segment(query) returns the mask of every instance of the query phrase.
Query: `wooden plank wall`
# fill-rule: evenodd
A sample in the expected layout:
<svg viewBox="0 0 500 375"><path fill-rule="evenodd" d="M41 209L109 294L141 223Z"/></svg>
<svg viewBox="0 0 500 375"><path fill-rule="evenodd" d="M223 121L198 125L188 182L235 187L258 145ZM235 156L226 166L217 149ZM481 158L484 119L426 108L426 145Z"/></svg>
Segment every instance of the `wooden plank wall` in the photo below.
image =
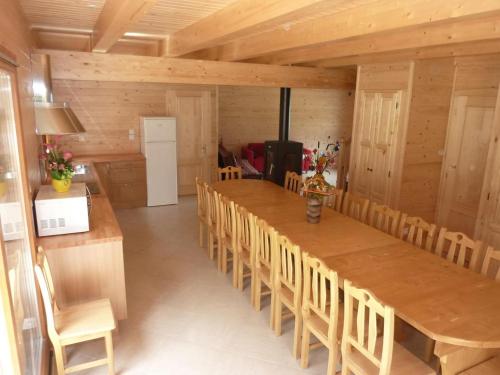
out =
<svg viewBox="0 0 500 375"><path fill-rule="evenodd" d="M411 215L420 216L427 220L433 222L435 218L442 162L443 161L442 152L444 148L453 82L454 70L454 59L448 59L420 60L415 62L412 94L406 143L399 208Z"/></svg>
<svg viewBox="0 0 500 375"><path fill-rule="evenodd" d="M53 80L53 91L56 101L64 101L68 102L86 129L86 133L64 136L62 142L64 147L71 150L78 155L107 154L136 153L140 152L140 116L164 116L166 112L166 90L171 89L210 90L212 102L212 146L215 150L217 146L216 87L210 86L172 85L157 83L85 81L62 80ZM129 140L129 130L135 130L135 140ZM214 156L213 164L215 167L216 163Z"/></svg>
<svg viewBox="0 0 500 375"><path fill-rule="evenodd" d="M278 138L279 116L279 89L258 87L223 86L219 87L219 138L228 149L239 154L242 146L252 142L262 142L266 140ZM352 129L352 120L354 101L354 95L351 90L333 89L292 89L291 100L291 122L290 139L303 142L306 148L315 148L319 140L324 148L328 142L344 137L350 137Z"/></svg>
<svg viewBox="0 0 500 375"><path fill-rule="evenodd" d="M32 78L32 72L30 56L31 44L31 38L27 23L21 10L18 2L9 0L0 0L0 47L15 56L19 66L17 70L18 88L20 100L20 107L28 173L30 194L33 195L36 191L40 183L40 173L38 157L39 147L39 140L35 132L35 126L33 105Z"/></svg>

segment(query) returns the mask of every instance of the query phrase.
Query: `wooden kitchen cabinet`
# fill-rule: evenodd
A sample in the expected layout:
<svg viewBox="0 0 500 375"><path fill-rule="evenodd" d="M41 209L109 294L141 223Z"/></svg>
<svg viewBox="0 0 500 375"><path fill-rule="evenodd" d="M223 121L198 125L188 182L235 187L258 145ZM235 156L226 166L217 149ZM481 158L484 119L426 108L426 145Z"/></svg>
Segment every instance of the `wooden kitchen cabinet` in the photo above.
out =
<svg viewBox="0 0 500 375"><path fill-rule="evenodd" d="M146 178L146 166L144 160L134 160L132 161L112 161L95 163L96 168L102 185L109 200L114 208L130 208L146 206L147 197Z"/></svg>

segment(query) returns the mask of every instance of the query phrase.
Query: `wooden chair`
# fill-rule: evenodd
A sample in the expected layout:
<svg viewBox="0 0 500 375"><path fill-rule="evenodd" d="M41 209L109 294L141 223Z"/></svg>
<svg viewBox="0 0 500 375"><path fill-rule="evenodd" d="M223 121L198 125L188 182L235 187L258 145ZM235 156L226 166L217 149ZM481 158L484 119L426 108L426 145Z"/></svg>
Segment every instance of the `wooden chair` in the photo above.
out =
<svg viewBox="0 0 500 375"><path fill-rule="evenodd" d="M287 190L300 194L303 183L302 181L302 177L295 172L287 171L286 171L284 187Z"/></svg>
<svg viewBox="0 0 500 375"><path fill-rule="evenodd" d="M386 233L391 235L396 236L398 230L400 215L400 211L394 210L385 205L381 205L373 202L370 208L369 218L368 222L370 226L374 227Z"/></svg>
<svg viewBox="0 0 500 375"><path fill-rule="evenodd" d="M229 167L222 168L218 168L218 181L230 180L235 179L242 179L242 171L241 167L227 166Z"/></svg>
<svg viewBox="0 0 500 375"><path fill-rule="evenodd" d="M254 275L255 271L255 240L254 225L255 217L243 207L237 205L236 210L236 231L237 267L237 287L242 291L244 287L244 279L247 277L251 277L250 292L252 306L254 303L254 287L255 279Z"/></svg>
<svg viewBox="0 0 500 375"><path fill-rule="evenodd" d="M394 309L381 303L368 291L354 287L349 281L344 280L344 320L342 342L342 375L346 375L351 373L360 374L401 375L414 374L424 375L436 373L424 363L400 345L394 341ZM378 327L379 321L383 327L381 335Z"/></svg>
<svg viewBox="0 0 500 375"><path fill-rule="evenodd" d="M57 305L53 289L53 283L46 257L42 250L39 250L39 262L34 268L37 281L40 288L45 310L48 334L53 346L58 375L66 374L107 364L109 374L114 374L114 359L112 339L112 332L116 327L112 309L109 299L102 299L84 303L60 309ZM106 358L76 365L66 368L66 356L65 347L70 345L102 338L105 342L106 352Z"/></svg>
<svg viewBox="0 0 500 375"><path fill-rule="evenodd" d="M306 253L302 253L304 283L302 309L303 325L301 349L301 368L308 368L309 350L324 345L329 351L327 375L332 375L336 373L336 369L339 349L338 327L339 305L338 277L337 273L327 267L323 262L316 258L310 256ZM311 332L319 341L319 343L310 345L310 338Z"/></svg>
<svg viewBox="0 0 500 375"><path fill-rule="evenodd" d="M293 354L297 359L300 354L300 340L302 333L302 320L301 307L302 285L302 265L300 248L292 243L286 236L277 235L276 246L275 273L275 331L276 335L281 336L282 320L293 317L295 318L293 350ZM283 305L289 310L289 314L283 315Z"/></svg>
<svg viewBox="0 0 500 375"><path fill-rule="evenodd" d="M458 375L496 375L500 374L500 356L496 356L469 369L459 373Z"/></svg>
<svg viewBox="0 0 500 375"><path fill-rule="evenodd" d="M403 240L428 251L432 252L435 240L437 228L435 224L430 224L421 218L419 217L410 217L406 214L402 214L398 232L399 233L398 237Z"/></svg>
<svg viewBox="0 0 500 375"><path fill-rule="evenodd" d="M200 247L203 247L204 241L204 233L208 226L208 201L206 193L206 189L204 188L204 184L200 178L196 177L197 201L197 211L199 222L199 241Z"/></svg>
<svg viewBox="0 0 500 375"><path fill-rule="evenodd" d="M325 206L326 206L333 209L338 212L342 212L342 199L344 195L344 191L341 189L333 189L331 195L325 197L323 202Z"/></svg>
<svg viewBox="0 0 500 375"><path fill-rule="evenodd" d="M369 200L365 198L359 197L348 192L344 194L342 206L342 213L355 219L361 222L365 223L367 218L369 204Z"/></svg>
<svg viewBox="0 0 500 375"><path fill-rule="evenodd" d="M236 237L236 214L235 203L226 197L221 197L218 201L220 206L219 209L221 221L220 236L220 246L221 250L220 265L220 270L226 274L228 261L232 260L233 266L233 286L237 288L237 264ZM232 259L228 259L228 252L232 253Z"/></svg>
<svg viewBox="0 0 500 375"><path fill-rule="evenodd" d="M207 220L208 226L208 253L211 260L215 259L215 250L217 250L218 256L218 262L220 262L220 246L219 242L220 236L220 217L218 200L219 198L219 194L213 190L214 189L205 183L204 186L206 191L208 212Z"/></svg>
<svg viewBox="0 0 500 375"><path fill-rule="evenodd" d="M255 281L254 286L254 306L257 311L261 311L261 300L264 295L271 295L270 318L270 327L274 330L275 296L275 290L274 285L275 281L275 270L274 265L276 254L276 231L263 220L257 218L254 223L255 243L255 270L254 277ZM263 286L267 287L267 291L263 292Z"/></svg>
<svg viewBox="0 0 500 375"><path fill-rule="evenodd" d="M488 276L493 276L495 280L500 281L500 250L494 250L493 246L488 246L481 270L481 274Z"/></svg>
<svg viewBox="0 0 500 375"><path fill-rule="evenodd" d="M477 269L477 264L482 245L482 241L474 241L461 232L450 232L445 228L441 228L438 238L436 248L436 254L441 257L446 258L447 260L466 268L476 271Z"/></svg>

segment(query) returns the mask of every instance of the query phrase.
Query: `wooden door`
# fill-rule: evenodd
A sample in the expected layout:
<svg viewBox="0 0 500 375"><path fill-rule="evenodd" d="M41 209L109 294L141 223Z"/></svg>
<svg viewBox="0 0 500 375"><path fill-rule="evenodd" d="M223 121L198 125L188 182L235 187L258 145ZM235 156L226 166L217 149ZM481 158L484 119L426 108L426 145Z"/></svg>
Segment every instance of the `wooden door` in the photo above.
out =
<svg viewBox="0 0 500 375"><path fill-rule="evenodd" d="M385 204L391 204L391 192L394 188L394 170L397 165L395 156L401 142L398 142L398 135L400 120L400 107L402 92L398 91L376 92L360 91L359 102L353 138L353 157L354 162L353 171L353 177L351 181L351 191L378 203Z"/></svg>
<svg viewBox="0 0 500 375"><path fill-rule="evenodd" d="M479 206L490 142L493 129L493 121L496 98L490 97L459 95L454 98L451 112L443 166L443 170L439 203L438 224L449 228L454 231L461 231L472 237L478 216Z"/></svg>
<svg viewBox="0 0 500 375"><path fill-rule="evenodd" d="M351 168L352 172L351 181L351 191L359 195L369 198L371 185L371 159L373 151L373 138L376 131L377 120L378 98L377 93L360 91L358 102L358 109L356 115L355 133L353 136L353 146Z"/></svg>
<svg viewBox="0 0 500 375"><path fill-rule="evenodd" d="M500 173L497 172L500 170L500 148L498 142L500 138L500 91L499 93L496 105L495 112L490 139L483 186L480 201L475 231L475 237L496 248L500 248Z"/></svg>
<svg viewBox="0 0 500 375"><path fill-rule="evenodd" d="M394 157L395 155L396 141L399 119L399 114L400 92L379 93L378 97L377 125L373 137L373 146L370 172L372 176L370 195L370 200L380 204L389 204L392 186L391 180L395 161Z"/></svg>
<svg viewBox="0 0 500 375"><path fill-rule="evenodd" d="M166 96L167 115L176 117L177 121L177 152L178 174L178 187L179 195L189 195L196 194L196 189L195 178L198 176L205 180L210 181L211 167L210 163L212 159L211 138L211 113L210 92L207 90L168 90Z"/></svg>

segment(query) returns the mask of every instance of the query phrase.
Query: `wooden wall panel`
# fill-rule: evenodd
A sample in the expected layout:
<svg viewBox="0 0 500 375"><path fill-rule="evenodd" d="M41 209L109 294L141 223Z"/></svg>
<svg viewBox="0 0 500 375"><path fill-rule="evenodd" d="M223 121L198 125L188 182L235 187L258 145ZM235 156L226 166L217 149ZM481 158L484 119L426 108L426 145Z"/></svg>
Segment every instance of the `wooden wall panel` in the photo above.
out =
<svg viewBox="0 0 500 375"><path fill-rule="evenodd" d="M400 200L400 209L411 215L422 216L425 220L434 221L436 210L442 160L442 152L444 148L453 83L454 69L454 60L450 59L421 60L415 62L413 86L407 134Z"/></svg>
<svg viewBox="0 0 500 375"><path fill-rule="evenodd" d="M86 129L86 133L81 134L64 136L62 141L64 146L78 155L136 153L140 152L140 116L166 116L166 89L172 89L211 90L212 112L216 112L216 91L214 86L171 85L155 83L110 82L86 81L53 80L53 87L55 100L69 102L72 108ZM216 150L217 140L217 133L216 116L212 116L212 147ZM129 140L129 130L135 130L135 140ZM214 156L213 165L217 163Z"/></svg>
<svg viewBox="0 0 500 375"><path fill-rule="evenodd" d="M251 87L227 86L221 86L219 89L219 138L225 147L231 151L236 152L239 156L241 146L251 142L262 142L269 139L278 139L279 117L279 108L280 94L279 89L275 88Z"/></svg>
<svg viewBox="0 0 500 375"><path fill-rule="evenodd" d="M317 141L321 142L321 148L324 148L329 143L341 138L351 138L352 129L354 104L354 91L348 90L292 89L291 102L291 120L290 139L299 141L304 143L304 147L311 149L317 148Z"/></svg>
<svg viewBox="0 0 500 375"><path fill-rule="evenodd" d="M408 78L410 73L411 65L409 62L400 62L402 63L386 64L373 64L361 66L361 72L358 83L358 90L370 90L372 89L377 90L406 90L408 87Z"/></svg>
<svg viewBox="0 0 500 375"><path fill-rule="evenodd" d="M279 89L228 86L219 88L220 94L219 110L220 122L220 138L225 146L230 150L239 154L242 146L252 142L260 142L278 138L279 118ZM291 120L290 139L302 142L306 148L315 148L319 140L324 148L327 143L342 137L350 137L352 129L352 120L354 101L354 95L350 90L296 89L291 89Z"/></svg>

